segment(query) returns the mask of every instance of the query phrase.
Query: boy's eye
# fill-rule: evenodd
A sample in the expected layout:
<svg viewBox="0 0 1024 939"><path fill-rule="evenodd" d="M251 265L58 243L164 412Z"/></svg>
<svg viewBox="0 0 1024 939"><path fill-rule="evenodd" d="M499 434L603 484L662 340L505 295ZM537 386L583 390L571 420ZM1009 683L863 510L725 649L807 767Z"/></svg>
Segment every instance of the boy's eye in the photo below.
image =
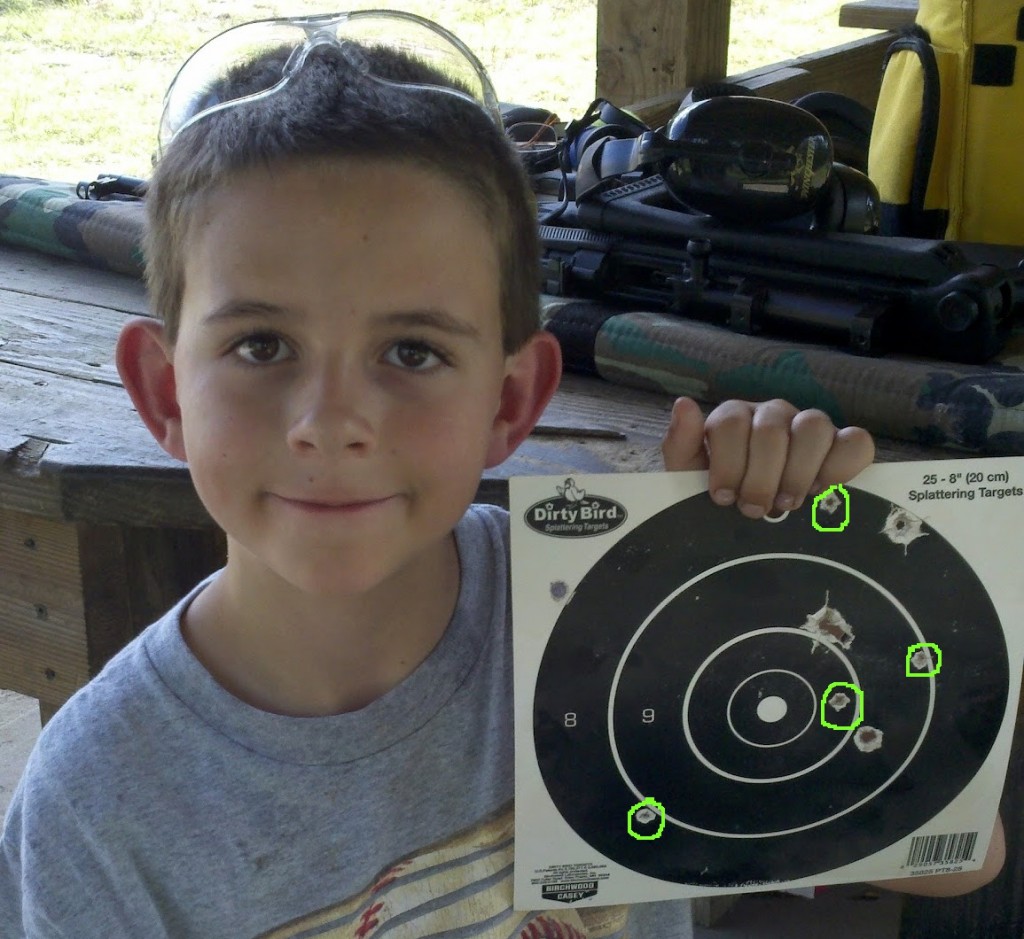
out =
<svg viewBox="0 0 1024 939"><path fill-rule="evenodd" d="M250 364L273 364L284 360L290 352L286 343L278 337L272 334L254 334L243 339L235 345L234 350L244 361Z"/></svg>
<svg viewBox="0 0 1024 939"><path fill-rule="evenodd" d="M397 365L404 369L416 371L428 371L447 363L443 356L426 343L415 341L400 341L390 347L385 355L385 359L391 364Z"/></svg>

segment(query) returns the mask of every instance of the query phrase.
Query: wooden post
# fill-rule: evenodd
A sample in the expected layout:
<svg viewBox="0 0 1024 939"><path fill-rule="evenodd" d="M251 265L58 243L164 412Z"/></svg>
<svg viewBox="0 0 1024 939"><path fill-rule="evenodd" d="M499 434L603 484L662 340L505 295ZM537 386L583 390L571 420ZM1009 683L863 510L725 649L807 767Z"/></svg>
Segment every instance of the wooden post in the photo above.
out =
<svg viewBox="0 0 1024 939"><path fill-rule="evenodd" d="M226 552L224 535L215 528L196 530L81 524L44 518L0 507L0 687L38 698L43 725L67 699L97 673L110 658L208 573L223 565Z"/></svg>
<svg viewBox="0 0 1024 939"><path fill-rule="evenodd" d="M621 107L679 89L723 79L727 72L730 0L597 0L597 69L596 94Z"/></svg>

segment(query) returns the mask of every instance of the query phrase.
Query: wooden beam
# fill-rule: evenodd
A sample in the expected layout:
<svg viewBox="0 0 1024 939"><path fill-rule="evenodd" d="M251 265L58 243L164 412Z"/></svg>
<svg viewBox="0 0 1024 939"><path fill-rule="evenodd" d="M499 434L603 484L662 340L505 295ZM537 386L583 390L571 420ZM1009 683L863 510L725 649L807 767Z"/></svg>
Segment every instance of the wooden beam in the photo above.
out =
<svg viewBox="0 0 1024 939"><path fill-rule="evenodd" d="M839 7L839 25L845 27L891 30L898 31L914 24L918 10L918 0L855 0Z"/></svg>
<svg viewBox="0 0 1024 939"><path fill-rule="evenodd" d="M729 77L729 81L744 85L762 96L787 101L813 91L834 91L846 94L872 109L876 107L882 73L882 63L886 50L895 37L892 33L882 33L846 44L755 69ZM661 126L674 114L688 89L680 88L645 100L635 100L626 106L651 126Z"/></svg>
<svg viewBox="0 0 1024 939"><path fill-rule="evenodd" d="M597 0L597 71L596 94L620 106L666 93L673 89L720 80L726 75L728 55L730 0Z"/></svg>

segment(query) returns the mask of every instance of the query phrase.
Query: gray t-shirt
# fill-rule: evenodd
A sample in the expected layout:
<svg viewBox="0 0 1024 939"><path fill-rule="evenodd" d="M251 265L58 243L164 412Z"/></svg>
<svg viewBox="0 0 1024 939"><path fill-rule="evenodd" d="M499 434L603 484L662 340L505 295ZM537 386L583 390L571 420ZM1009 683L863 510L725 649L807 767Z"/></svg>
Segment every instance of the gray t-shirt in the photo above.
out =
<svg viewBox="0 0 1024 939"><path fill-rule="evenodd" d="M396 688L360 711L333 717L298 718L275 715L247 706L220 687L192 654L179 632L181 613L206 580L128 646L58 712L38 740L8 811L0 846L0 937L225 939L389 936L546 937L688 936L688 915L684 904L656 904L626 925L626 908L530 913L511 909L513 762L512 675L508 591L508 519L495 507L473 506L455 530L463 577L457 609L441 641L417 670Z"/></svg>

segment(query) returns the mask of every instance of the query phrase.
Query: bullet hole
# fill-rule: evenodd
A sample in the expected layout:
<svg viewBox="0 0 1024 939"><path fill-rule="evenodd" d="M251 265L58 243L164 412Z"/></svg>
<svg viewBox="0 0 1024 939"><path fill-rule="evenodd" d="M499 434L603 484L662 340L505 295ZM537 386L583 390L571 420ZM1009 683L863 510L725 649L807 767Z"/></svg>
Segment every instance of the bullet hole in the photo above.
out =
<svg viewBox="0 0 1024 939"><path fill-rule="evenodd" d="M829 514L833 514L843 507L844 499L833 489L828 495L819 500L817 506L818 510L823 511Z"/></svg>
<svg viewBox="0 0 1024 939"><path fill-rule="evenodd" d="M922 529L922 520L901 507L892 506L881 531L893 544L903 545L905 555L907 554L908 546L918 538L928 536Z"/></svg>
<svg viewBox="0 0 1024 939"><path fill-rule="evenodd" d="M929 672L934 671L934 667L930 653L927 648L921 648L911 657L911 662L915 669L920 672Z"/></svg>
<svg viewBox="0 0 1024 939"><path fill-rule="evenodd" d="M876 728L866 726L862 726L856 732L854 736L854 743L860 751L866 753L875 751L881 748L884 735L882 731Z"/></svg>
<svg viewBox="0 0 1024 939"><path fill-rule="evenodd" d="M847 707L851 702L851 698L847 695L841 692L835 692L827 702L830 707L837 711L839 711Z"/></svg>
<svg viewBox="0 0 1024 939"><path fill-rule="evenodd" d="M837 645L844 649L849 649L854 639L854 633L851 626L837 609L829 606L829 594L826 592L826 601L822 608L807 616L806 621L800 628L808 633L817 640Z"/></svg>

